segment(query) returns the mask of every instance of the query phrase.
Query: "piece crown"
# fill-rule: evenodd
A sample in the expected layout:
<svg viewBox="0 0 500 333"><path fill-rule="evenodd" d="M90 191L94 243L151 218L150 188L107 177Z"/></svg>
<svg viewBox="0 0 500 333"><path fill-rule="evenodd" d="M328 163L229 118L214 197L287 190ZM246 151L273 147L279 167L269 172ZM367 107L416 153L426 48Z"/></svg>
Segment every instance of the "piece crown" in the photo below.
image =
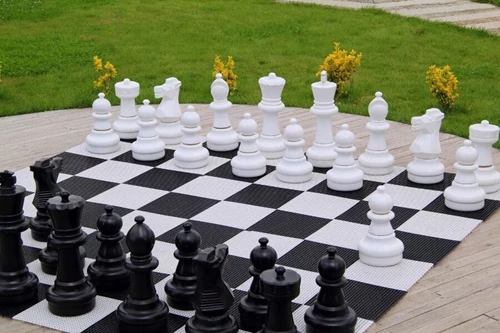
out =
<svg viewBox="0 0 500 333"><path fill-rule="evenodd" d="M380 92L376 92L375 96L376 96L370 103L368 107L368 110L371 120L375 122L384 122L387 116L388 112L388 104L382 97L382 93Z"/></svg>
<svg viewBox="0 0 500 333"><path fill-rule="evenodd" d="M343 276L345 272L346 268L345 262L337 253L337 249L334 247L328 247L327 250L327 254L320 258L318 262L318 271L321 277L326 280L333 281L337 280Z"/></svg>
<svg viewBox="0 0 500 333"><path fill-rule="evenodd" d="M107 113L110 111L111 107L111 103L106 99L105 98L105 94L103 93L99 93L98 95L98 99L97 99L93 102L92 107L93 111L100 114Z"/></svg>
<svg viewBox="0 0 500 333"><path fill-rule="evenodd" d="M16 182L16 177L13 172L11 172L7 170L6 170L0 173L0 187L3 188L12 188L15 186Z"/></svg>
<svg viewBox="0 0 500 333"><path fill-rule="evenodd" d="M346 148L351 147L353 146L355 141L355 137L354 133L349 130L349 125L345 124L341 125L341 130L336 133L335 137L335 141L338 147Z"/></svg>
<svg viewBox="0 0 500 333"><path fill-rule="evenodd" d="M488 120L484 120L479 124L474 124L469 127L469 137L472 141L479 142L487 142L492 144L497 142L499 139L500 128L498 126L490 124Z"/></svg>
<svg viewBox="0 0 500 333"><path fill-rule="evenodd" d="M221 73L217 73L216 78L213 82L211 86L211 94L214 100L214 102L223 102L227 101L227 99L229 92L229 87L225 80L223 80L222 75Z"/></svg>
<svg viewBox="0 0 500 333"><path fill-rule="evenodd" d="M292 118L289 125L285 128L284 134L285 138L289 141L300 141L302 138L304 133L303 128L299 125L297 120L294 118Z"/></svg>
<svg viewBox="0 0 500 333"><path fill-rule="evenodd" d="M176 236L174 241L177 248L180 251L184 253L192 253L197 252L199 248L202 240L200 234L196 230L192 229L192 222L186 222L182 225L184 230L179 231Z"/></svg>
<svg viewBox="0 0 500 333"><path fill-rule="evenodd" d="M370 195L369 204L370 209L373 213L382 215L390 213L393 207L393 201L390 195L386 192L386 188L381 185L377 187L377 190Z"/></svg>
<svg viewBox="0 0 500 333"><path fill-rule="evenodd" d="M143 104L138 110L138 114L140 119L144 121L149 121L154 119L155 117L155 113L156 111L154 107L150 105L150 101L148 99L144 99L146 100L143 100Z"/></svg>
<svg viewBox="0 0 500 333"><path fill-rule="evenodd" d="M136 256L143 257L150 255L154 246L155 240L155 235L153 231L144 223L145 220L143 216L138 216L133 220L137 223L128 231L126 238L126 243L132 255Z"/></svg>
<svg viewBox="0 0 500 333"><path fill-rule="evenodd" d="M270 73L267 77L262 77L258 80L261 89L262 97L262 103L272 105L277 105L281 104L281 95L286 82L284 78L279 77L274 73Z"/></svg>
<svg viewBox="0 0 500 333"><path fill-rule="evenodd" d="M459 164L466 165L472 165L477 162L478 155L477 150L472 146L472 142L469 140L464 140L463 146L458 149L456 153L456 160Z"/></svg>
<svg viewBox="0 0 500 333"><path fill-rule="evenodd" d="M186 127L197 127L200 123L200 117L198 113L197 113L192 105L190 105L186 108L186 112L183 113L181 117L181 124Z"/></svg>
<svg viewBox="0 0 500 333"><path fill-rule="evenodd" d="M277 259L277 253L273 247L267 245L269 241L267 238L263 237L258 240L260 245L255 247L251 252L250 256L250 260L253 266L258 269L262 271L273 268L276 263Z"/></svg>
<svg viewBox="0 0 500 333"><path fill-rule="evenodd" d="M240 134L249 136L255 134L257 130L258 126L255 120L251 118L251 114L249 113L244 113L244 118L240 121L238 126L238 130Z"/></svg>

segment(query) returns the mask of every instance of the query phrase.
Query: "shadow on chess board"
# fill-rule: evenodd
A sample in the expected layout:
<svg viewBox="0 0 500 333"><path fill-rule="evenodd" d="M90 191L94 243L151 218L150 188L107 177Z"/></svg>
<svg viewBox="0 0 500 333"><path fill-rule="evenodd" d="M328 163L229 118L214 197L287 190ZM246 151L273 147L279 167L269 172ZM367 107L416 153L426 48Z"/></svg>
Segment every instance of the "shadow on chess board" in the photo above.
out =
<svg viewBox="0 0 500 333"><path fill-rule="evenodd" d="M304 330L304 313L313 303L319 290L315 282L317 274L317 262L329 246L335 246L339 255L345 260L347 268L345 276L349 281L344 291L346 300L359 316L356 332L363 332L399 300L431 268L456 246L478 225L494 212L500 205L500 197L488 196L483 210L468 213L452 211L444 206L443 190L453 181L454 174L446 174L443 182L435 185L421 185L409 182L404 168L396 167L394 173L384 176L365 176L363 189L352 192L335 192L326 186L326 170L315 169L311 180L301 184L285 184L276 179L274 165L268 165L265 175L255 178L240 178L232 174L230 160L237 152L220 153L210 152L209 164L201 169L188 170L177 168L173 162L173 150L167 150L164 159L152 162L142 162L133 160L129 143L122 142L120 150L113 154L95 155L88 152L82 144L59 155L64 161L62 174L58 177L60 186L72 194L82 196L87 201L82 218L83 229L87 234L85 269L95 260L99 244L96 238L97 229L96 222L106 205L112 205L123 220L122 232L126 233L134 224L134 217L141 215L145 217L145 222L155 233L156 241L153 253L161 262L152 276L160 298L165 299L164 285L176 269L174 238L184 222L189 221L202 237L201 249L225 242L229 248L229 254L223 277L233 290L236 299L230 311L238 320L237 303L249 290L251 278L248 273L250 252L258 243L259 238L266 237L278 254L278 264L294 270L302 276L301 293L293 302L295 323L299 329ZM70 318L57 317L49 312L45 295L55 278L42 272L38 260L38 253L46 244L33 240L28 231L22 234L27 265L40 279L38 299L22 306L2 307L0 315L63 331L74 332L118 332L118 324L115 314L116 308L126 297L127 292L99 293L94 311L81 316ZM405 245L403 260L399 265L384 268L368 266L360 262L357 248L359 240L367 234L370 221L366 215L369 209L367 200L380 184L384 186L393 199L395 218L391 221L397 236ZM18 184L25 186L28 192L24 207L26 217L37 213L32 204L35 186L31 172L27 168L17 172ZM168 332L183 332L186 321L194 314L190 311L181 311L171 308L168 317ZM128 253L128 249L123 241L124 250Z"/></svg>

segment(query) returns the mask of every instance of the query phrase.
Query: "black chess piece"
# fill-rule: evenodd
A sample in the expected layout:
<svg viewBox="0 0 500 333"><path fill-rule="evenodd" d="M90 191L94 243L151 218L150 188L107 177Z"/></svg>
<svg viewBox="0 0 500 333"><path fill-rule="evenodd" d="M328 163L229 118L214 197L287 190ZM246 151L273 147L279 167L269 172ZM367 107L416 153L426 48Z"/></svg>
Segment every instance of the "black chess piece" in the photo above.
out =
<svg viewBox="0 0 500 333"><path fill-rule="evenodd" d="M63 316L74 316L81 315L90 311L95 307L96 290L94 285L88 281L83 272L83 267L80 262L80 258L79 247L85 243L87 234L81 230L81 216L85 205L85 201L82 197L71 195L64 190L60 195L49 199L47 203L47 208L53 224L53 231L49 237L48 241L49 245L58 251L58 263L57 276L53 285L48 290L46 296L49 307L49 311L56 315Z"/></svg>
<svg viewBox="0 0 500 333"><path fill-rule="evenodd" d="M115 291L129 288L130 282L131 272L124 267L126 256L120 242L124 237L124 233L120 231L123 224L121 217L117 214L113 212L113 206L105 206L105 213L100 216L97 222L97 226L99 230L96 237L101 243L98 254L95 261L89 266L87 271L90 280L95 286L98 291Z"/></svg>
<svg viewBox="0 0 500 333"><path fill-rule="evenodd" d="M6 171L0 173L0 305L19 304L36 298L38 294L38 277L29 271L26 265L22 249L22 241L20 233L28 229L29 220L23 216L23 208L26 189L22 186L16 185L16 178L12 172Z"/></svg>
<svg viewBox="0 0 500 333"><path fill-rule="evenodd" d="M300 333L295 326L292 313L292 300L300 294L300 286L301 278L299 274L292 270L286 269L283 267L279 266L274 269L270 269L263 272L260 276L262 294L268 301L268 311L265 323L259 333Z"/></svg>
<svg viewBox="0 0 500 333"><path fill-rule="evenodd" d="M36 189L34 197L33 204L37 211L37 215L29 220L29 225L33 239L39 241L46 242L52 230L52 225L50 221L50 217L47 211L46 204L49 199L53 197L62 190L58 184L57 181L58 176L62 169L63 161L61 157L57 157L53 158L44 158L36 161L30 168L33 173L34 181L35 179Z"/></svg>
<svg viewBox="0 0 500 333"><path fill-rule="evenodd" d="M259 239L260 246L255 247L251 252L250 257L252 265L249 269L249 272L253 278L248 294L242 298L239 304L240 322L241 329L252 332L256 332L261 329L265 321L268 307L267 306L267 300L262 296L260 284L260 275L263 271L274 268L277 260L277 253L271 246L267 246L269 240L264 237Z"/></svg>
<svg viewBox="0 0 500 333"><path fill-rule="evenodd" d="M129 333L134 333L138 332L147 333L162 333L166 331L167 327L167 316L169 312L168 304L158 298L152 277L152 271L159 266L158 259L151 254L155 241L155 234L144 222L145 218L139 215L135 219L136 224L128 231L126 238L126 242L131 254L126 260L125 267L132 272L132 277L128 295L125 301L118 306L116 313L119 323L120 332Z"/></svg>
<svg viewBox="0 0 500 333"><path fill-rule="evenodd" d="M314 305L309 308L305 313L306 333L354 333L357 320L357 316L354 310L348 306L344 299L343 289L348 282L344 276L346 268L345 262L340 256L336 255L336 248L330 246L327 250L328 254L322 257L318 263L318 269L319 275L315 281L321 288Z"/></svg>
<svg viewBox="0 0 500 333"><path fill-rule="evenodd" d="M193 310L190 300L196 289L196 267L192 259L199 253L199 249L201 242L201 237L199 233L193 229L191 222L185 222L181 231L175 236L175 244L177 248L173 255L178 259L178 264L172 279L168 280L165 286L165 291L167 295L167 301L168 305L176 309L185 310Z"/></svg>
<svg viewBox="0 0 500 333"><path fill-rule="evenodd" d="M46 207L47 201L62 191L57 182L58 175L62 169L63 160L60 156L53 158L45 158L38 160L30 168L33 174L36 185L36 189L33 204L37 210L37 215L29 220L29 226L31 230L32 237L36 240L46 242L53 228L51 219ZM57 270L58 255L55 249L47 245L47 247L41 250L39 254L39 258L41 265L42 271L51 275L55 275ZM79 247L82 268L83 268L85 256L85 248Z"/></svg>
<svg viewBox="0 0 500 333"><path fill-rule="evenodd" d="M234 296L228 284L222 280L222 272L228 253L228 247L224 243L219 245L201 250L197 256L193 258L196 265L197 281L197 286L194 294L191 300L193 307L196 311L194 316L190 318L186 324L185 329L186 333L238 333L238 324L234 317L229 314L229 310L234 300Z"/></svg>

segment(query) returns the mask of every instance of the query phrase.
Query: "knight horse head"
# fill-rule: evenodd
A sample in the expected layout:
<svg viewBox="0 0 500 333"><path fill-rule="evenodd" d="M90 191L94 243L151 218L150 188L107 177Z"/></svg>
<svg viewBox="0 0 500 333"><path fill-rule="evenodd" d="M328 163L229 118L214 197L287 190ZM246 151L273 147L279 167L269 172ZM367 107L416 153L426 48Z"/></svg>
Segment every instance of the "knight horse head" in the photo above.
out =
<svg viewBox="0 0 500 333"><path fill-rule="evenodd" d="M163 98L157 110L157 115L162 121L175 119L181 117L181 112L178 100L181 83L176 77L170 77L172 78L167 78L164 84L159 86L155 86L154 89L155 98Z"/></svg>
<svg viewBox="0 0 500 333"><path fill-rule="evenodd" d="M36 161L34 165L30 166L30 169L33 173L34 179L37 185L37 189L33 203L35 207L45 207L45 202L50 198L63 191L57 183L57 179L62 169L63 161L62 157L55 157L53 158L44 158Z"/></svg>
<svg viewBox="0 0 500 333"><path fill-rule="evenodd" d="M411 151L417 154L432 155L439 154L441 151L439 136L439 132L444 114L438 108L433 108L427 110L423 116L413 117L411 121L412 129L421 131L410 147Z"/></svg>

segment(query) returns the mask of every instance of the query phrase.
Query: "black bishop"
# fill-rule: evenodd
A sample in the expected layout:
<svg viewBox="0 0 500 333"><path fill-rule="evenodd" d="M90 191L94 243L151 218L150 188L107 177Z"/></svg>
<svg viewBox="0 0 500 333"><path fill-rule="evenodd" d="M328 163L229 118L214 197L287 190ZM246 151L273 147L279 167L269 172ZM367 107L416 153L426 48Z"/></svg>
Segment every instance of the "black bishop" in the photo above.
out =
<svg viewBox="0 0 500 333"><path fill-rule="evenodd" d="M354 333L357 320L357 316L353 309L348 306L344 299L343 289L348 282L344 276L346 268L344 260L336 254L336 248L330 246L327 250L328 254L324 256L319 260L318 267L319 276L317 277L316 282L321 288L314 305L309 308L305 313L306 333Z"/></svg>
<svg viewBox="0 0 500 333"><path fill-rule="evenodd" d="M126 256L120 242L124 237L124 233L120 231L123 224L121 217L117 214L113 212L113 207L109 205L105 207L105 213L100 216L97 222L97 226L99 230L96 236L97 240L101 242L96 260L89 266L87 271L91 282L95 285L98 291L113 291L127 289L130 283L131 272L124 267Z"/></svg>
<svg viewBox="0 0 500 333"><path fill-rule="evenodd" d="M128 231L126 238L126 243L130 250L130 258L126 258L125 267L132 272L132 277L128 295L125 301L119 305L116 314L119 321L119 326L120 332L129 333L134 333L138 332L147 333L162 333L166 331L167 327L167 316L169 312L169 308L165 302L159 299L152 278L152 271L158 267L159 263L158 259L151 254L155 243L155 233L144 223L145 219L141 216L137 216L135 219L136 224Z"/></svg>
<svg viewBox="0 0 500 333"><path fill-rule="evenodd" d="M261 329L265 321L268 305L267 307L268 302L262 295L260 284L260 276L263 271L274 268L277 260L277 254L273 247L267 245L269 240L264 237L259 239L260 245L256 247L251 251L250 258L252 265L249 269L249 273L253 278L248 294L241 299L239 304L240 322L241 329L252 332L256 332Z"/></svg>
<svg viewBox="0 0 500 333"><path fill-rule="evenodd" d="M196 273L196 267L192 259L198 254L201 241L201 237L199 233L193 229L191 222L185 222L181 231L175 236L175 244L177 248L173 255L178 259L178 264L172 279L168 280L165 286L165 291L167 295L167 304L174 308L184 310L189 310L193 309L190 300L196 289L196 284L197 280Z"/></svg>

